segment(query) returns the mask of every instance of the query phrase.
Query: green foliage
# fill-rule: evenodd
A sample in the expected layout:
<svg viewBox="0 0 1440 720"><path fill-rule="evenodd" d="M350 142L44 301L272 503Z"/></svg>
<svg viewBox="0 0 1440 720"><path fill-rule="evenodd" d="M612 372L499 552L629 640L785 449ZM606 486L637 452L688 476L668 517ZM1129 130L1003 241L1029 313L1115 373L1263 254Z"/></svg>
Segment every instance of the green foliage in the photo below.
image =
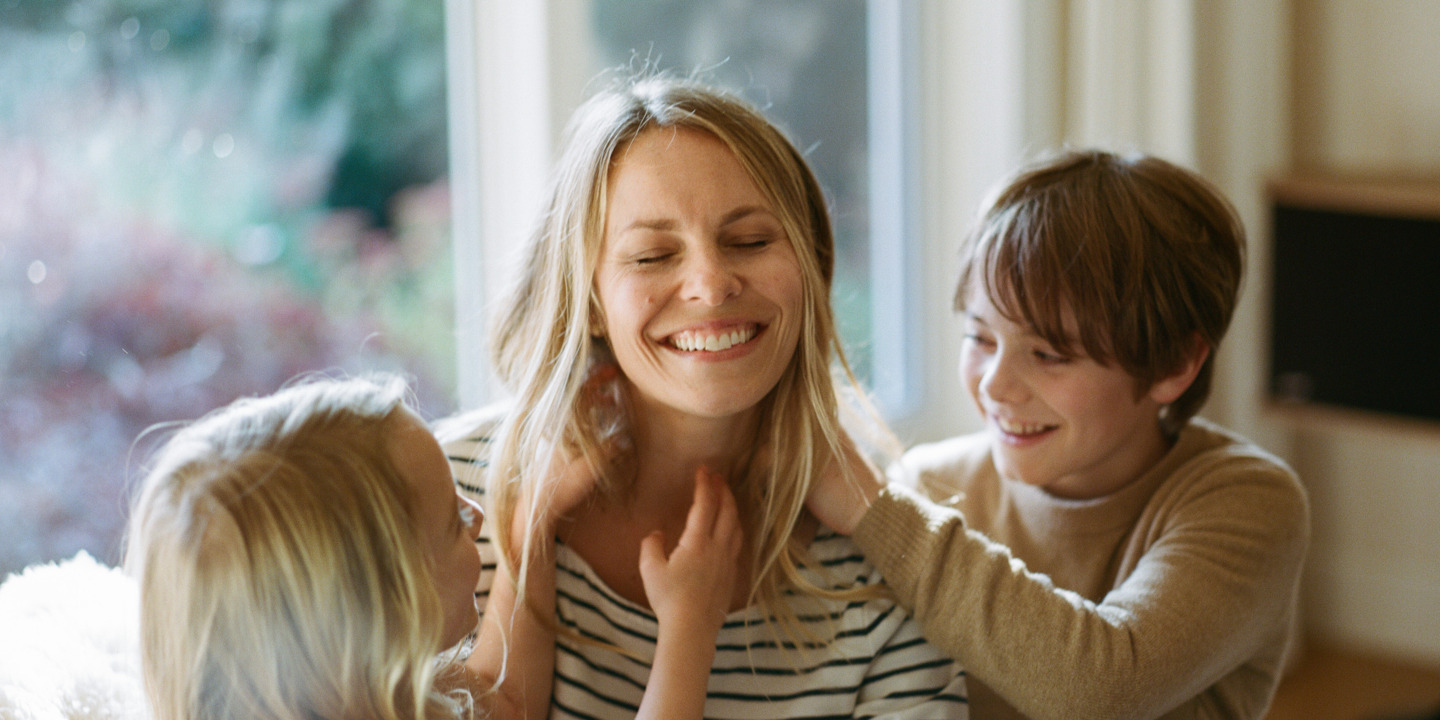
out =
<svg viewBox="0 0 1440 720"><path fill-rule="evenodd" d="M200 100L197 120L236 121L245 124L254 140L284 152L307 153L316 135L335 135L319 128L340 125L340 146L330 150L325 203L331 207L359 207L384 227L393 224L388 202L401 188L431 183L447 172L443 4L437 0L72 0L68 2L0 0L0 27L9 37L48 38L59 48L68 44L86 59L85 71L113 86L111 92L148 92L170 81L187 84L183 95Z"/></svg>
<svg viewBox="0 0 1440 720"><path fill-rule="evenodd" d="M137 434L156 422L193 418L239 395L269 392L300 372L388 369L412 375L422 409L432 416L452 411L455 363L446 143L443 17L439 0L0 0L0 198L0 369L0 546L0 573L85 549L112 562L123 517L126 469Z"/></svg>

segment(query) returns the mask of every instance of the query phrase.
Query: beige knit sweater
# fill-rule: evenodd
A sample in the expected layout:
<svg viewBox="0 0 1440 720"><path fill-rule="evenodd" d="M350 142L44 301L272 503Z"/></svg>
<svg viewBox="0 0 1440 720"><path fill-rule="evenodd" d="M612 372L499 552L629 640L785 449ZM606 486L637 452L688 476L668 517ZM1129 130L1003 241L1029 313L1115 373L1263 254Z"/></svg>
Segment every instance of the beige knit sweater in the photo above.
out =
<svg viewBox="0 0 1440 720"><path fill-rule="evenodd" d="M927 638L963 663L970 674L972 718L986 719L1260 718L1270 703L1294 634L1299 576L1309 534L1307 496L1292 471L1277 458L1213 424L1196 419L1159 464L1133 484L1108 497L1083 501L1057 499L1036 488L998 478L983 435L970 435L914 448L896 467L894 480L855 528L854 539L925 628Z"/></svg>

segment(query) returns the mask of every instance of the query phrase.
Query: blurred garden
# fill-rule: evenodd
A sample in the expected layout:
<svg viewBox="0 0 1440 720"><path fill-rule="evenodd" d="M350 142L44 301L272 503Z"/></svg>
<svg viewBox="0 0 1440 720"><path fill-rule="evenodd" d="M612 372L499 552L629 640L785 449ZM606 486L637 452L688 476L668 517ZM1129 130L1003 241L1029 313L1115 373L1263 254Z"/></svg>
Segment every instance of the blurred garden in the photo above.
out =
<svg viewBox="0 0 1440 720"><path fill-rule="evenodd" d="M194 418L236 397L272 391L301 372L395 370L411 375L427 418L452 411L455 368L446 131L443 3L438 0L0 0L0 576L34 562L68 558L82 548L108 563L118 561L128 487L149 446L135 439L156 423Z"/></svg>

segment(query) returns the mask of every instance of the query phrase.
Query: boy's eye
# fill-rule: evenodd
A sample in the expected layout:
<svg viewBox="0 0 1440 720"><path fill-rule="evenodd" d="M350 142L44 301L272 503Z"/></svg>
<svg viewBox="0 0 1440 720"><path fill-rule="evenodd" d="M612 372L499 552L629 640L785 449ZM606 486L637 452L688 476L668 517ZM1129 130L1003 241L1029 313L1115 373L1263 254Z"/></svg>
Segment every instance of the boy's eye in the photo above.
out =
<svg viewBox="0 0 1440 720"><path fill-rule="evenodd" d="M994 341L988 338L972 332L963 335L963 340L976 344L982 347L990 347L994 345Z"/></svg>
<svg viewBox="0 0 1440 720"><path fill-rule="evenodd" d="M1070 357L1044 350L1037 350L1033 352L1037 359L1044 363L1051 364L1061 364L1069 361Z"/></svg>

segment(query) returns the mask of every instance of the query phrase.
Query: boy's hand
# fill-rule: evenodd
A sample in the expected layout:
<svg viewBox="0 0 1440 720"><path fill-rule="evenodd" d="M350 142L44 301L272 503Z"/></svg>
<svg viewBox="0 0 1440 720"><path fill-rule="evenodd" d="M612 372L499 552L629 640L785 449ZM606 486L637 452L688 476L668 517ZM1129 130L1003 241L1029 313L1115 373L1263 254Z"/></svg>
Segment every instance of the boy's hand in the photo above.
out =
<svg viewBox="0 0 1440 720"><path fill-rule="evenodd" d="M657 530L642 541L639 566L644 589L664 632L672 628L685 632L708 635L711 644L728 613L737 577L737 560L744 540L733 495L724 479L703 467L697 470L694 498L679 542L667 559L663 533Z"/></svg>
<svg viewBox="0 0 1440 720"><path fill-rule="evenodd" d="M847 434L842 441L842 454L823 467L811 484L806 497L806 507L819 521L839 533L849 536L885 485L884 476L859 450Z"/></svg>

